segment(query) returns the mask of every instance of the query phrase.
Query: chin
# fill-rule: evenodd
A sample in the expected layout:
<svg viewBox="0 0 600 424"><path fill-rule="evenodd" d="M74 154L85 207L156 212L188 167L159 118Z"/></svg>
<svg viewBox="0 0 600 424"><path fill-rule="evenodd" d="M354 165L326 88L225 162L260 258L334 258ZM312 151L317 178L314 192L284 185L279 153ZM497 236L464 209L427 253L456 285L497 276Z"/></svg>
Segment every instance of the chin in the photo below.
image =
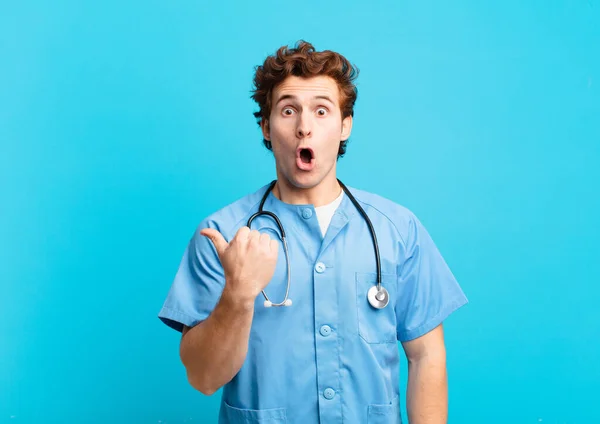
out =
<svg viewBox="0 0 600 424"><path fill-rule="evenodd" d="M294 174L290 176L286 175L286 180L293 186L300 189L310 189L318 185L324 179L316 174L310 173L303 173L301 174Z"/></svg>

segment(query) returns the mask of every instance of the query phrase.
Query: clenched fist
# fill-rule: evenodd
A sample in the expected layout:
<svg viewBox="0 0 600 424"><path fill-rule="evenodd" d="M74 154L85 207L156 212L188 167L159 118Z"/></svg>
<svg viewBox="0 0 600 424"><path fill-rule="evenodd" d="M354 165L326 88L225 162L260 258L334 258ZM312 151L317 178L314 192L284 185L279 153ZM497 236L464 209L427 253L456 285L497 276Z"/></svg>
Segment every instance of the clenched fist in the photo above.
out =
<svg viewBox="0 0 600 424"><path fill-rule="evenodd" d="M241 301L246 302L254 301L256 297L268 285L274 274L278 256L278 241L270 238L268 234L262 234L255 230L251 230L246 226L242 226L229 244L217 230L209 228L202 229L200 233L211 240L216 249L224 270L226 284L226 288L232 296Z"/></svg>

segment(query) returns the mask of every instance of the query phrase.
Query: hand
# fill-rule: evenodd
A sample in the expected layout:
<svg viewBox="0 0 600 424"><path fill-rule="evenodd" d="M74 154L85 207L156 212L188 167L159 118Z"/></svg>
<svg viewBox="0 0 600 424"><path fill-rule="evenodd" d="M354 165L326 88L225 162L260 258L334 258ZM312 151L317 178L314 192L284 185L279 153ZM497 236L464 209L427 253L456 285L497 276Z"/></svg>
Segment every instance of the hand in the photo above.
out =
<svg viewBox="0 0 600 424"><path fill-rule="evenodd" d="M270 238L267 234L256 231L245 226L240 228L229 244L217 230L209 228L202 229L200 234L210 239L215 247L224 270L227 291L241 301L254 301L256 297L268 284L274 275L279 249L277 240Z"/></svg>

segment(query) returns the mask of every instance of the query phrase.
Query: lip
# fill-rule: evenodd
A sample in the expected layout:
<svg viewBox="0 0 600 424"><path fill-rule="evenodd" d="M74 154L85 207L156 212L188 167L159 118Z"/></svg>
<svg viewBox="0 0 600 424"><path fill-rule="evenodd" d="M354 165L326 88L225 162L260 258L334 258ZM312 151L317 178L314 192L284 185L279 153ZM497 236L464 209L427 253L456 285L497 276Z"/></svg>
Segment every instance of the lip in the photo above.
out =
<svg viewBox="0 0 600 424"><path fill-rule="evenodd" d="M300 146L296 151L296 162L297 166L300 170L307 171L311 171L315 166L315 154L313 149L309 147L304 147ZM308 163L303 162L300 155L300 152L305 149L310 151L311 155L311 161Z"/></svg>

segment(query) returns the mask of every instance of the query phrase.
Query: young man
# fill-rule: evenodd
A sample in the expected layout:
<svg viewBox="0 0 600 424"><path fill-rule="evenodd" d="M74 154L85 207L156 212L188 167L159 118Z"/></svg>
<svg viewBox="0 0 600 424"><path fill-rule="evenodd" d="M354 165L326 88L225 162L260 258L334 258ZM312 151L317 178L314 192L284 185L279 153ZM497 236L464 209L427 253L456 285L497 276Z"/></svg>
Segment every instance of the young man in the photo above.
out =
<svg viewBox="0 0 600 424"><path fill-rule="evenodd" d="M447 383L442 320L468 301L423 225L408 209L374 194L345 187L336 177L337 158L343 154L352 129L357 70L341 55L330 51L316 52L311 44L302 41L293 48L282 47L256 69L254 97L261 109L255 114L262 129L265 145L274 152L278 179L204 219L190 241L159 317L169 326L183 333L179 351L191 385L208 396L223 387L219 423L400 423L399 352L397 340L401 341L409 363L407 406L410 424L445 424L447 415ZM275 214L286 232L287 247L278 240L280 232L275 217L263 214L247 222L259 209Z"/></svg>

